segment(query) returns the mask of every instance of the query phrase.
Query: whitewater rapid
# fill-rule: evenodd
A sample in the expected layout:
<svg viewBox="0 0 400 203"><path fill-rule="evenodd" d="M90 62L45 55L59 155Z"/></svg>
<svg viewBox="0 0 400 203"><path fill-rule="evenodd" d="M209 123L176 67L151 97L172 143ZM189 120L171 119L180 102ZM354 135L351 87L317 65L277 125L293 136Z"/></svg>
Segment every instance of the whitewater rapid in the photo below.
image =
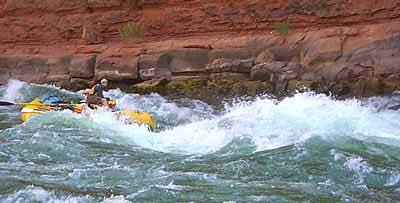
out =
<svg viewBox="0 0 400 203"><path fill-rule="evenodd" d="M257 98L252 102L238 100L225 106L224 110L217 113L211 106L199 101L187 101L186 106L171 102L156 94L145 96L133 94L126 94L117 89L108 91L106 96L116 99L119 108L124 109L147 111L158 121L161 131L152 133L137 125L126 125L116 120L111 112L103 111L93 111L88 114L79 115L68 112L54 113L60 116L83 120L89 120L99 127L114 131L116 139L124 138L125 141L150 149L164 152L192 154L201 154L212 153L222 149L234 140L250 140L256 147L256 151L268 150L300 143L315 136L327 139L334 139L341 136L350 136L355 139L366 140L370 139L388 144L400 145L400 114L395 111L388 110L377 112L376 108L367 103L356 99L340 100L335 100L331 97L310 92L300 93L280 101L263 97ZM2 100L15 102L23 100L28 101L20 91L26 83L13 80L7 85ZM44 85L44 87L54 88L66 95L75 94L55 87Z"/></svg>
<svg viewBox="0 0 400 203"><path fill-rule="evenodd" d="M159 130L151 133L144 127L136 125L127 125L115 119L112 113L101 110L78 114L67 111L51 113L35 117L23 124L17 121L19 112L17 110L0 112L0 117L10 119L2 121L8 125L0 134L5 137L18 134L55 146L68 155L58 159L79 159L85 152L85 143L108 144L134 150L147 156L154 153L156 157L160 156L185 157L172 168L188 167L189 174L199 181L216 182L221 186L228 183L221 179L227 171L234 170L233 177L258 175L252 181L286 180L284 173L291 174L296 178L284 183L273 182L268 184L286 185L292 182L313 182L309 189L321 194L340 196L339 200L344 202L352 200L349 190L353 187L370 192L372 181L380 189L374 193L376 199L393 192L390 201L395 200L400 190L400 171L395 157L400 154L400 115L398 111L387 110L383 107L397 104L398 96L363 99L336 100L332 97L311 92L299 93L279 101L268 96L261 96L250 101L238 99L226 104L222 110L200 101L187 99L171 100L156 94L145 95L127 94L117 89L106 92L106 96L116 99L119 108L144 111L149 112L159 125ZM11 80L7 85L0 88L0 100L15 102L27 102L49 91L58 93L68 98L79 99L81 94L46 85L37 85ZM152 168L157 168L153 175L168 179L167 183L153 187L184 194L185 188L195 186L183 186L176 183L180 173L170 172L166 169L168 164L157 158ZM66 200L65 196L59 197L52 192L40 187L28 187L10 194L7 198L14 200L13 196L34 193L62 201ZM121 192L121 196L107 197L118 202L131 200L151 190L141 188L144 190L135 190L128 194ZM75 169L68 174L79 182L87 169ZM209 172L206 168L195 170L189 167L192 162L210 167L219 172ZM314 160L322 166L314 166L318 172L311 172L304 163L314 164ZM114 170L124 170L125 165L119 162L114 165L107 165ZM80 202L93 201L92 197L78 197L70 202ZM327 194L318 186L333 189L337 194ZM223 164L215 169L214 162L216 157L220 157ZM45 159L55 158L39 149L33 149L39 151ZM77 153L69 149L76 142L84 142L76 146ZM299 185L285 186L297 190L301 190ZM387 161L381 162L375 160L374 155ZM283 173L269 171L270 167ZM268 157L269 162L262 161L264 156ZM71 141L61 136L72 136ZM355 195L357 201L364 197ZM170 176L175 177L171 183ZM52 153L62 156L56 151ZM261 202L266 199L259 197ZM200 180L202 175L206 180ZM256 164L252 162L260 159ZM385 190L381 195L380 190ZM132 155L126 154L126 158Z"/></svg>

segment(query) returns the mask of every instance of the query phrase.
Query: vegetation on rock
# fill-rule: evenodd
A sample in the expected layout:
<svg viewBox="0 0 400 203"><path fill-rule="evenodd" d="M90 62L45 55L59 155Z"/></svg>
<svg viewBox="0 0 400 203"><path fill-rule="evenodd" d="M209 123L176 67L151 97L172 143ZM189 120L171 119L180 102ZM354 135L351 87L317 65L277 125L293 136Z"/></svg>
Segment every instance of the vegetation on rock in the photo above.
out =
<svg viewBox="0 0 400 203"><path fill-rule="evenodd" d="M276 32L280 33L282 35L287 35L289 33L291 26L291 25L289 21L284 21L286 22L280 22L275 24L274 27L276 31Z"/></svg>
<svg viewBox="0 0 400 203"><path fill-rule="evenodd" d="M128 42L138 42L144 39L144 26L136 23L128 23L128 24L121 28L120 31L120 36L123 41Z"/></svg>

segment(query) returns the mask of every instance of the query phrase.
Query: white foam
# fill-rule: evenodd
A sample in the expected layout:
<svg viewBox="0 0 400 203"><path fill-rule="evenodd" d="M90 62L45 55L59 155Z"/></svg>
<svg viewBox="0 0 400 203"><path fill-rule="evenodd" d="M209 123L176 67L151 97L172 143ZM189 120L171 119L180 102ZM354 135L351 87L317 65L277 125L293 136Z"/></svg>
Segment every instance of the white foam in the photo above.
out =
<svg viewBox="0 0 400 203"><path fill-rule="evenodd" d="M348 169L357 173L368 174L372 172L373 170L373 168L369 166L367 162L360 157L353 157L349 159L343 164L348 168Z"/></svg>
<svg viewBox="0 0 400 203"><path fill-rule="evenodd" d="M271 149L303 142L312 137L317 136L327 139L333 139L338 136L349 136L359 139L367 139L371 137L388 138L399 140L400 125L391 120L400 120L400 116L389 111L378 113L368 107L363 107L360 101L356 100L337 101L327 96L308 93L303 93L285 99L277 104L274 100L260 98L253 102L239 102L227 108L226 113L219 116L210 114L210 119L197 119L193 117L190 123L176 126L158 133L149 133L145 129L134 125L130 126L117 123L112 118L112 113L106 112L95 112L92 117L93 121L117 132L115 136L121 137L140 146L158 151L179 153L198 154L210 153L220 150L236 138L240 139L244 138L249 139L256 145L258 151ZM179 111L179 107L152 110L162 119L175 119L167 117L168 113ZM129 103L129 99L134 96L126 95L124 103ZM166 102L162 98L160 102ZM152 98L159 100L161 98Z"/></svg>
<svg viewBox="0 0 400 203"><path fill-rule="evenodd" d="M9 80L6 86L6 90L4 96L3 94L2 100L10 101L12 102L20 100L22 97L23 99L23 95L21 95L19 91L25 84L27 83L16 80Z"/></svg>
<svg viewBox="0 0 400 203"><path fill-rule="evenodd" d="M47 191L42 188L33 186L30 186L26 188L18 191L12 194L11 194L3 199L0 198L0 201L5 203L26 202L38 202L59 203L66 203L91 202L95 200L88 196L79 197L63 196L57 196L55 193Z"/></svg>
<svg viewBox="0 0 400 203"><path fill-rule="evenodd" d="M148 111L166 129L158 133L149 133L145 127L134 125L126 125L121 122L117 121L113 113L102 110L87 112L77 117L94 122L96 127L104 131L108 136L147 148L163 152L167 152L191 154L203 154L215 152L226 146L235 139L244 139L252 141L259 151L273 149L299 143L316 136L326 139L334 139L339 136L349 136L357 139L370 141L373 137L375 142L383 142L387 144L400 145L400 117L399 113L392 111L384 111L378 112L374 109L364 105L359 100L353 99L342 101L335 100L328 96L311 93L299 93L280 102L275 100L261 97L252 102L238 102L226 107L226 111L220 115L216 115L210 106L200 102L189 100L189 105L183 106L167 100L159 95L155 94L144 96L133 94L125 94L118 89L108 91L106 95L117 99L120 108L126 109ZM6 97L12 100L18 97L18 91L25 83L17 81L10 81L7 86ZM384 138L391 139L385 142Z"/></svg>
<svg viewBox="0 0 400 203"><path fill-rule="evenodd" d="M124 196L120 195L118 196L113 196L102 201L101 203L131 203L131 201L127 200Z"/></svg>
<svg viewBox="0 0 400 203"><path fill-rule="evenodd" d="M400 183L400 174L395 174L389 177L389 178L384 185L385 186L394 186Z"/></svg>
<svg viewBox="0 0 400 203"><path fill-rule="evenodd" d="M117 103L119 108L124 109L133 109L138 110L145 111L162 118L162 121L165 122L175 124L181 124L198 121L207 118L212 118L213 109L208 105L199 101L194 100L190 100L190 104L189 107L185 106L180 106L173 102L169 101L157 94L142 96L135 94L124 94L119 91L115 90L111 90L107 93L111 93L111 98L117 98Z"/></svg>

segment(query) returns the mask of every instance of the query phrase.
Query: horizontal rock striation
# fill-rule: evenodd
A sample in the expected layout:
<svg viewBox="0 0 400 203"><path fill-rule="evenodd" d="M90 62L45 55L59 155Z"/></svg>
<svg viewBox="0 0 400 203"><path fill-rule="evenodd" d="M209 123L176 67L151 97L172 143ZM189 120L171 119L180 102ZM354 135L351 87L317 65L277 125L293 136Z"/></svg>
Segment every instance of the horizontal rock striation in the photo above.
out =
<svg viewBox="0 0 400 203"><path fill-rule="evenodd" d="M107 78L115 84L129 86L129 90L142 93L155 92L171 95L192 95L199 98L209 95L253 95L266 92L282 94L305 87L321 92L332 92L338 95L368 96L386 94L400 88L400 2L395 0L376 1L358 0L246 0L242 1L150 0L130 0L73 0L69 1L47 0L2 0L0 4L0 85L11 78L38 83L51 83L68 88L83 88L89 80ZM120 30L130 22L135 22L144 26L144 39L139 42L123 42L120 37Z"/></svg>

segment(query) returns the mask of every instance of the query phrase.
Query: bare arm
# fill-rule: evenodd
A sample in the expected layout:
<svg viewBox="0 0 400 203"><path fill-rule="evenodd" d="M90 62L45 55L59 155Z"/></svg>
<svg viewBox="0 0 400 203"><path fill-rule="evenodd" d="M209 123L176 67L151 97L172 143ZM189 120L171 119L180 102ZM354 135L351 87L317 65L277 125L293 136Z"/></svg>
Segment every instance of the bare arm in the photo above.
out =
<svg viewBox="0 0 400 203"><path fill-rule="evenodd" d="M85 89L83 92L83 94L86 94L84 95L89 94L94 94L94 87L90 89Z"/></svg>

